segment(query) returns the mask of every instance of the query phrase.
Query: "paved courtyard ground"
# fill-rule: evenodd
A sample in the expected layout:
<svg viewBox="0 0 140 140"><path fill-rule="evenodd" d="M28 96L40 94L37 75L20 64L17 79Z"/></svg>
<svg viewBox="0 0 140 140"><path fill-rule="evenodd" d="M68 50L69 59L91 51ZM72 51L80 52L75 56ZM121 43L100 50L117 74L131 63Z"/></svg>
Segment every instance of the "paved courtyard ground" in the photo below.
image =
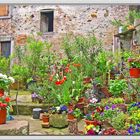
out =
<svg viewBox="0 0 140 140"><path fill-rule="evenodd" d="M68 128L69 127L61 129L55 128L49 127L51 128L42 128L41 123L41 121L37 119L33 119L32 116L24 116L20 115L18 116L14 116L15 120L21 120L19 121L24 120L25 120L29 122L29 134L32 135L73 135L69 133ZM84 127L85 124L83 120L81 120L78 124L78 129L79 131L83 131Z"/></svg>

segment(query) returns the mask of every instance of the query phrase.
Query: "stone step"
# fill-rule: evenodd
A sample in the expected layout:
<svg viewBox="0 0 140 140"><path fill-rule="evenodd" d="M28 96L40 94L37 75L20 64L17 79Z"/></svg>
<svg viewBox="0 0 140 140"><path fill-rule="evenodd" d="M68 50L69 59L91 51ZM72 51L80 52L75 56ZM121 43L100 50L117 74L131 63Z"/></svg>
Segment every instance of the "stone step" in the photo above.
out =
<svg viewBox="0 0 140 140"><path fill-rule="evenodd" d="M5 135L9 136L7 135L12 136L18 136L29 135L29 122L27 121L23 121L14 120L10 121L7 121L6 124L4 124L0 125L0 136L7 136Z"/></svg>

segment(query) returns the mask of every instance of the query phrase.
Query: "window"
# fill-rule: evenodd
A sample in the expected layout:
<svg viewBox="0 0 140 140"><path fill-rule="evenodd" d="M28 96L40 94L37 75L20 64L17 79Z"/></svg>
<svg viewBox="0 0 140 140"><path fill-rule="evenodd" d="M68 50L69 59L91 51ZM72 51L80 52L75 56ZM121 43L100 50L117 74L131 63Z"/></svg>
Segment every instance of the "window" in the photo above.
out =
<svg viewBox="0 0 140 140"><path fill-rule="evenodd" d="M42 10L41 13L41 23L40 28L41 32L45 33L48 32L53 32L53 25L54 15L54 11L50 10Z"/></svg>
<svg viewBox="0 0 140 140"><path fill-rule="evenodd" d="M11 52L11 41L3 41L5 42L0 42L0 44L1 56L8 57L10 56Z"/></svg>
<svg viewBox="0 0 140 140"><path fill-rule="evenodd" d="M4 6L4 4L0 4L0 16L5 17L3 16L8 16L9 14L9 6L5 4Z"/></svg>

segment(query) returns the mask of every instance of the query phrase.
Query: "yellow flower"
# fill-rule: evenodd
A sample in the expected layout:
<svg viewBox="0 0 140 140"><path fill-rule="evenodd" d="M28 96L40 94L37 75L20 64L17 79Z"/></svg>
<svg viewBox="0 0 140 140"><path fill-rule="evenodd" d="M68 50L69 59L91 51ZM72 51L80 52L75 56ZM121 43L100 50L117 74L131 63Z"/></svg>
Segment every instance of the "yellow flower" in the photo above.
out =
<svg viewBox="0 0 140 140"><path fill-rule="evenodd" d="M130 25L126 28L129 30L136 28L132 25Z"/></svg>
<svg viewBox="0 0 140 140"><path fill-rule="evenodd" d="M92 126L94 125L89 124L91 125L86 126L86 129L89 130L94 127Z"/></svg>

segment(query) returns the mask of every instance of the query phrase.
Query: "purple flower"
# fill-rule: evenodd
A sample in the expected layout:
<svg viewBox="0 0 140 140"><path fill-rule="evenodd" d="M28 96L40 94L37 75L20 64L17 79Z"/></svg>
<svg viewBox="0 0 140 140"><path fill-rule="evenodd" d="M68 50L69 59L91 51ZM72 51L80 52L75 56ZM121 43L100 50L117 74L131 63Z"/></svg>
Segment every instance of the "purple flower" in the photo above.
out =
<svg viewBox="0 0 140 140"><path fill-rule="evenodd" d="M116 105L112 105L112 110L116 108Z"/></svg>
<svg viewBox="0 0 140 140"><path fill-rule="evenodd" d="M135 132L136 130L136 133L139 133L140 132L139 128L136 128Z"/></svg>
<svg viewBox="0 0 140 140"><path fill-rule="evenodd" d="M140 124L135 125L138 127L140 127Z"/></svg>
<svg viewBox="0 0 140 140"><path fill-rule="evenodd" d="M128 130L128 133L131 135L135 134L134 133L134 131L131 125Z"/></svg>
<svg viewBox="0 0 140 140"><path fill-rule="evenodd" d="M32 98L38 97L38 96L35 92L32 94Z"/></svg>
<svg viewBox="0 0 140 140"><path fill-rule="evenodd" d="M106 105L105 110L109 110L109 106L107 106Z"/></svg>
<svg viewBox="0 0 140 140"><path fill-rule="evenodd" d="M103 116L104 114L104 112L103 112L99 115Z"/></svg>
<svg viewBox="0 0 140 140"><path fill-rule="evenodd" d="M63 111L67 111L67 106L64 105L60 107L60 110Z"/></svg>

